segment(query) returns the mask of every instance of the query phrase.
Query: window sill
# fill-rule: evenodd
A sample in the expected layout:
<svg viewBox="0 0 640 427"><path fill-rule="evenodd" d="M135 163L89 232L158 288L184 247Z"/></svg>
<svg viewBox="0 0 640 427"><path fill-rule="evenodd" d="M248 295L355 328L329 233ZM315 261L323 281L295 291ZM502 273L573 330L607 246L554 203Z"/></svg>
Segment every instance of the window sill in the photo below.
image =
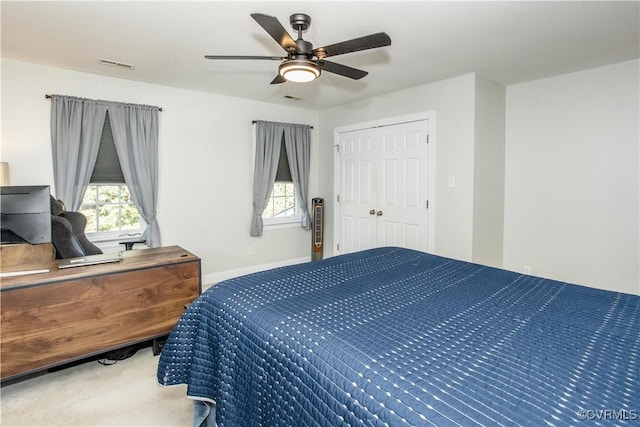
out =
<svg viewBox="0 0 640 427"><path fill-rule="evenodd" d="M96 244L100 244L104 243L105 244L123 241L140 239L142 233L134 235L125 235L121 236L113 235L93 235L87 234L86 236L92 243Z"/></svg>
<svg viewBox="0 0 640 427"><path fill-rule="evenodd" d="M264 229L274 230L287 228L300 227L301 223L299 219L298 220L290 221L277 222L267 223L263 221L263 225Z"/></svg>

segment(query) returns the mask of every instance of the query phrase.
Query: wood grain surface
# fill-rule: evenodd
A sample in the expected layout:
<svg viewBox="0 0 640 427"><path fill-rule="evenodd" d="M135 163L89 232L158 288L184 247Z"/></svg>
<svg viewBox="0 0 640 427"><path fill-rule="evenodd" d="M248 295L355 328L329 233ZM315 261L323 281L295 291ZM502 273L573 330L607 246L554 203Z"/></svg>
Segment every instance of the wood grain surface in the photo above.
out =
<svg viewBox="0 0 640 427"><path fill-rule="evenodd" d="M201 290L200 258L174 245L173 247L126 251L122 262L58 270L54 262L49 273L5 278L0 286L2 331L0 349L0 367L2 379L56 365L168 334L188 304L198 297Z"/></svg>

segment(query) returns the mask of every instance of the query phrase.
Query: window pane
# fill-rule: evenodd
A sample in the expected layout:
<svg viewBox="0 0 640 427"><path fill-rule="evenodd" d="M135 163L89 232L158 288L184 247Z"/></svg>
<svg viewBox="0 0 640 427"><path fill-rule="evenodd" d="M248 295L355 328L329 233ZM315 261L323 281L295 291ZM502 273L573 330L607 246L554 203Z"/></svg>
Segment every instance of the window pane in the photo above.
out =
<svg viewBox="0 0 640 427"><path fill-rule="evenodd" d="M140 216L137 209L134 205L122 205L122 214L121 229L130 229L139 228L140 224Z"/></svg>
<svg viewBox="0 0 640 427"><path fill-rule="evenodd" d="M121 203L126 204L134 204L130 194L127 187L122 185L121 190Z"/></svg>
<svg viewBox="0 0 640 427"><path fill-rule="evenodd" d="M273 199L272 197L268 199L265 209L263 212L263 217L272 217L273 215L274 206L273 205Z"/></svg>
<svg viewBox="0 0 640 427"><path fill-rule="evenodd" d="M273 216L281 216L283 211L285 210L285 202L284 198L283 198L277 197L279 198L274 198L274 209Z"/></svg>
<svg viewBox="0 0 640 427"><path fill-rule="evenodd" d="M120 229L118 222L118 213L119 207L116 205L104 205L99 208L99 231L107 231L116 230Z"/></svg>
<svg viewBox="0 0 640 427"><path fill-rule="evenodd" d="M113 185L105 185L103 186L99 186L99 197L98 199L100 204L118 203L119 197L119 186Z"/></svg>
<svg viewBox="0 0 640 427"><path fill-rule="evenodd" d="M81 208L80 212L86 216L87 220L87 224L85 228L85 232L89 232L89 233L97 231L97 211L94 204L93 206L86 205Z"/></svg>
<svg viewBox="0 0 640 427"><path fill-rule="evenodd" d="M286 204L284 208L288 210L294 208L295 206L295 198L291 197L287 197L285 200Z"/></svg>
<svg viewBox="0 0 640 427"><path fill-rule="evenodd" d="M97 200L97 188L94 186L89 186L86 191L83 200L82 204L95 204Z"/></svg>
<svg viewBox="0 0 640 427"><path fill-rule="evenodd" d="M91 184L88 188L84 196L82 206L80 210L87 218L87 223L86 232L111 232L118 231L135 232L140 229L141 223L139 214L131 199L128 189L124 184L109 185L95 184Z"/></svg>
<svg viewBox="0 0 640 427"><path fill-rule="evenodd" d="M280 218L293 217L297 216L297 212L295 190L294 184L290 182L276 182L271 195L267 202L265 209L263 213L263 218Z"/></svg>
<svg viewBox="0 0 640 427"><path fill-rule="evenodd" d="M275 197L284 196L286 191L286 183L280 182L276 182L274 185L273 194Z"/></svg>

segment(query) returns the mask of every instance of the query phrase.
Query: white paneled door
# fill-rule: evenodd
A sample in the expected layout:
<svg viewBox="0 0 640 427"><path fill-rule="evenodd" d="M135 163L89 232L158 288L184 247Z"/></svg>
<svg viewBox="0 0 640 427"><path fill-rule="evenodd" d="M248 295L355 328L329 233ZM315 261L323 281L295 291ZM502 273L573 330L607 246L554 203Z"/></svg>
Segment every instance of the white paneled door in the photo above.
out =
<svg viewBox="0 0 640 427"><path fill-rule="evenodd" d="M412 122L339 133L337 204L338 220L338 233L337 252L346 253L382 246L397 246L428 251L428 120L421 120Z"/></svg>

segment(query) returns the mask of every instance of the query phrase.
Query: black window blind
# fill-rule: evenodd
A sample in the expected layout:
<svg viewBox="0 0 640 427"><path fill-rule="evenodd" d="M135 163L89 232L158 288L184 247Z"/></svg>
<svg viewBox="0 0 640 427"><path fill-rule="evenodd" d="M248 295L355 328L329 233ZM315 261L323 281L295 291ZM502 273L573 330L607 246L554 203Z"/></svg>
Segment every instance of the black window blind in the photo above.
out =
<svg viewBox="0 0 640 427"><path fill-rule="evenodd" d="M284 133L281 142L281 146L280 155L276 177L275 182L293 182L292 179L285 146L284 137Z"/></svg>
<svg viewBox="0 0 640 427"><path fill-rule="evenodd" d="M95 184L114 183L125 183L120 163L115 148L108 112L107 111L105 119L96 163L91 177L90 182Z"/></svg>

